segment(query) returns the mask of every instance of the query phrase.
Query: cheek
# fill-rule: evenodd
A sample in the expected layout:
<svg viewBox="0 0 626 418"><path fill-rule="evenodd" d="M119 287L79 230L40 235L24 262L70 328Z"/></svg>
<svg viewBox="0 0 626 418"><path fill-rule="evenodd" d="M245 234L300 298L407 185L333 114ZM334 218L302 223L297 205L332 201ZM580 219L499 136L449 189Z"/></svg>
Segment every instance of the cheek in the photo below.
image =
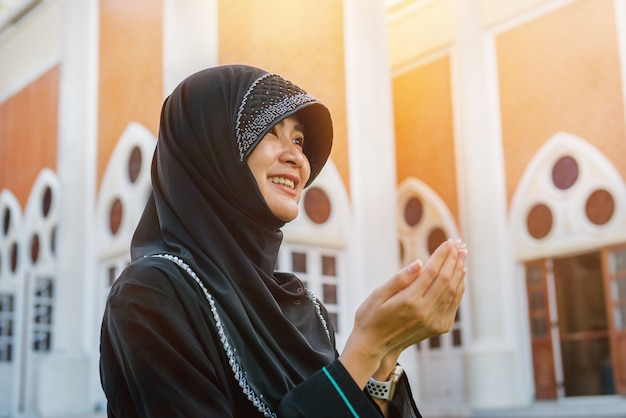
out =
<svg viewBox="0 0 626 418"><path fill-rule="evenodd" d="M264 179L266 171L268 164L267 162L268 158L265 151L266 147L262 147L263 143L262 141L253 151L251 155L248 157L247 162L248 167L251 172L257 183L261 184L261 180Z"/></svg>
<svg viewBox="0 0 626 418"><path fill-rule="evenodd" d="M305 183L307 182L309 178L311 173L311 169L309 161L305 157L305 162L302 169L302 173L301 175L303 179L304 184Z"/></svg>

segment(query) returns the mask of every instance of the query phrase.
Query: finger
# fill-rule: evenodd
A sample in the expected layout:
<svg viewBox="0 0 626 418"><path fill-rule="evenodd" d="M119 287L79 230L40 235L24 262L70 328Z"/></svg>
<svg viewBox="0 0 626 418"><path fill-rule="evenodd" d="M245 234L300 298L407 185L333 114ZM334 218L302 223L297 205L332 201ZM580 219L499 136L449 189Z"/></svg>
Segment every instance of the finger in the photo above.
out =
<svg viewBox="0 0 626 418"><path fill-rule="evenodd" d="M465 273L463 271L462 275L462 279L454 294L452 298L449 302L445 309L442 313L442 316L448 318L448 327L443 331L449 332L452 328L456 319L460 306L465 289L464 282Z"/></svg>
<svg viewBox="0 0 626 418"><path fill-rule="evenodd" d="M444 270L447 266L443 268L441 274L442 278L438 279L438 282L433 287L433 293L437 298L436 302L444 311L452 309L456 310L459 305L465 289L465 284L464 280L466 273L466 271L464 263L467 256L467 249L463 247L458 251L456 263L450 273ZM448 276L450 280L445 280Z"/></svg>
<svg viewBox="0 0 626 418"><path fill-rule="evenodd" d="M450 263L450 258L455 256L455 249L458 244L457 242L450 239L440 244L424 266L422 275L420 276L420 280L416 281L416 286L422 287L421 294L425 295L436 281L445 263ZM456 260L454 257L454 263Z"/></svg>
<svg viewBox="0 0 626 418"><path fill-rule="evenodd" d="M420 276L423 266L423 262L420 260L415 260L396 273L391 279L378 288L379 296L385 301L405 288L415 281Z"/></svg>
<svg viewBox="0 0 626 418"><path fill-rule="evenodd" d="M455 290L461 277L458 274L464 270L464 261L467 256L467 250L465 246L459 239L455 241L448 241L449 245L451 248L446 257L443 261L434 281L432 283L430 287L425 291L425 295L431 293L437 300L441 297L443 293L449 293L451 288Z"/></svg>

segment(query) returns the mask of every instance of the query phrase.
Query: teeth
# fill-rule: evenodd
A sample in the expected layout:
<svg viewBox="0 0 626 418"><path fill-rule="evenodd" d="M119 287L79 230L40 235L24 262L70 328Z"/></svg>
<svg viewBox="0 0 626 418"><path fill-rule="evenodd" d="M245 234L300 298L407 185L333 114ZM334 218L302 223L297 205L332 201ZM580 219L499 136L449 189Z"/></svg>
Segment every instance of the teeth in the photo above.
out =
<svg viewBox="0 0 626 418"><path fill-rule="evenodd" d="M289 187L292 189L296 188L295 187L294 181L280 177L270 177L269 180L274 183L279 184L281 184Z"/></svg>

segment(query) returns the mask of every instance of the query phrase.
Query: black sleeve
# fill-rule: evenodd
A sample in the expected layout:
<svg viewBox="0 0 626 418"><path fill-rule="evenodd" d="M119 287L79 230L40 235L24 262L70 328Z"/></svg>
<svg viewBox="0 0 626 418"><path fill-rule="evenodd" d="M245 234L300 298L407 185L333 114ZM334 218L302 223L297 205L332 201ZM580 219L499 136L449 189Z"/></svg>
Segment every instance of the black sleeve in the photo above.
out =
<svg viewBox="0 0 626 418"><path fill-rule="evenodd" d="M379 418L383 416L378 406L366 391L362 391L357 385L339 360L335 360L334 362L308 378L289 392L281 401L278 414L279 418L294 418L299 417L318 418ZM422 418L414 402L408 380L404 373L398 384L394 398L389 406L389 418Z"/></svg>
<svg viewBox="0 0 626 418"><path fill-rule="evenodd" d="M305 380L285 395L279 407L278 416L282 418L303 417L312 418L316 417L325 418L333 417L340 418L344 417L377 418L383 417L380 410L367 394L360 389L338 359L331 363Z"/></svg>

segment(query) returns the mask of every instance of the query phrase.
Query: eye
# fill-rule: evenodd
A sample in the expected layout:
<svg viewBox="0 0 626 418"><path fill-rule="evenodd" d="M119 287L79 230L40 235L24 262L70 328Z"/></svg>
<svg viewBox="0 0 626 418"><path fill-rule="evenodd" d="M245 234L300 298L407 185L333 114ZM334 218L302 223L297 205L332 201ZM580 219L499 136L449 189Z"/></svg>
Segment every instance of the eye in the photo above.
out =
<svg viewBox="0 0 626 418"><path fill-rule="evenodd" d="M304 138L302 137L296 137L292 139L292 143L301 147L303 147L304 143Z"/></svg>

